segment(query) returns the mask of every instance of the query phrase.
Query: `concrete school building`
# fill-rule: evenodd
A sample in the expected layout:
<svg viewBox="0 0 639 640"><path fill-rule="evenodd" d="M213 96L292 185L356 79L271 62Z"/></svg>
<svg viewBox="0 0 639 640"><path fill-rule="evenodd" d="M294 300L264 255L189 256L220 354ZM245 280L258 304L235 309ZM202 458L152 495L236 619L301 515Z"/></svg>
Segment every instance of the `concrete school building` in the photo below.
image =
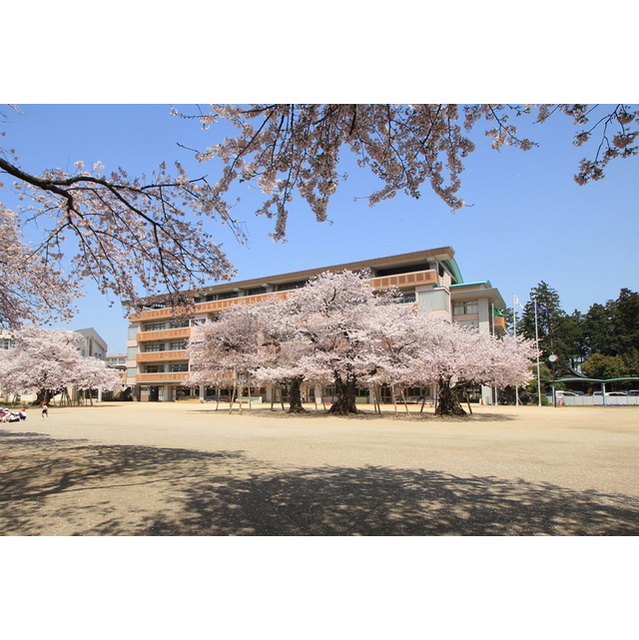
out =
<svg viewBox="0 0 639 640"><path fill-rule="evenodd" d="M84 342L80 350L82 356L95 358L101 360L105 360L108 348L107 344L94 328L87 328L78 330L69 330L83 336ZM13 345L13 331L9 330L2 330L0 333L0 349L10 349ZM32 403L36 398L36 394L25 394L20 397L23 402ZM76 388L69 388L67 391L69 396L72 401L76 401L78 397L78 392ZM10 399L3 395L2 389L0 385L0 398L9 401ZM102 401L102 390L97 390L97 399Z"/></svg>
<svg viewBox="0 0 639 640"><path fill-rule="evenodd" d="M385 289L395 285L402 294L404 303L417 305L420 310L444 315L451 321L478 328L482 332L505 333L504 319L493 314L493 308L502 311L506 306L500 292L487 281L464 282L451 247L439 248L247 280L210 286L194 295L195 313L189 320L178 317L174 309L166 306L163 296L146 298L144 311L130 315L127 346L127 383L133 390L134 399L142 401L173 401L189 399L203 399L214 395L216 390L204 388L192 389L181 385L189 376L189 363L185 349L192 327L214 318L216 314L241 300L245 303L257 302L301 287L312 278L326 271L336 272L370 270L373 289ZM331 398L331 388L319 389L310 386L302 389L306 401L312 402L320 392L324 400ZM477 388L474 399L490 405L492 394L489 388ZM262 388L251 401L271 401L272 389ZM430 395L431 389L408 390L408 396ZM368 402L370 395L364 388L358 401ZM387 388L385 400L392 402L391 391Z"/></svg>

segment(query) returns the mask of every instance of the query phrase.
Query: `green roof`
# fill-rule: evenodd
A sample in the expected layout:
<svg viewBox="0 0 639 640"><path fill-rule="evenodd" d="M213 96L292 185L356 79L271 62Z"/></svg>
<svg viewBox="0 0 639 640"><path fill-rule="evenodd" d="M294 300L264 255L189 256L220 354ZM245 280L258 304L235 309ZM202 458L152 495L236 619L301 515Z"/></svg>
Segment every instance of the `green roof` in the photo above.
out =
<svg viewBox="0 0 639 640"><path fill-rule="evenodd" d="M463 278L461 272L457 263L454 257L446 260L440 261L447 266L451 273L456 284L463 284Z"/></svg>
<svg viewBox="0 0 639 640"><path fill-rule="evenodd" d="M606 383L611 382L634 381L639 381L639 377L626 377L606 379L599 379L583 377L574 377L572 378L564 378L556 379L554 383L563 382L589 382Z"/></svg>

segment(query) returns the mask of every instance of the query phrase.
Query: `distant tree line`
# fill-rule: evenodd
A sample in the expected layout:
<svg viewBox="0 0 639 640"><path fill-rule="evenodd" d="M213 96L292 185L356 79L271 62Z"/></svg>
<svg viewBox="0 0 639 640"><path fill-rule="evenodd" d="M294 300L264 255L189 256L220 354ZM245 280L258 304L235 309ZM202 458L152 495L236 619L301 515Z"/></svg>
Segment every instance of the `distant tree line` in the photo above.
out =
<svg viewBox="0 0 639 640"><path fill-rule="evenodd" d="M562 309L558 292L542 280L530 293L530 298L517 320L517 333L523 333L527 338L535 339L535 305L537 305L537 328L540 347L544 354L543 359L545 366L551 353L556 355L555 376L570 375L575 372L594 378L611 378L639 376L639 294L627 288L622 288L616 300L608 300L605 304L593 303L585 314L576 310L570 315ZM509 324L512 328L513 309L508 309Z"/></svg>

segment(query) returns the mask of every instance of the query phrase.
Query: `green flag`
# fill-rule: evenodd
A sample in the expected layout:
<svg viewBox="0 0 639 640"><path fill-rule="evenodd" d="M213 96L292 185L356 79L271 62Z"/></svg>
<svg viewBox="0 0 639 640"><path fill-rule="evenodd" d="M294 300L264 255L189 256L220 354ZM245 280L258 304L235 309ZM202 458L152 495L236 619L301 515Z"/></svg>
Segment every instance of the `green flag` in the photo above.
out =
<svg viewBox="0 0 639 640"><path fill-rule="evenodd" d="M494 315L495 316L503 318L505 318L505 317L498 309L494 307L493 309Z"/></svg>

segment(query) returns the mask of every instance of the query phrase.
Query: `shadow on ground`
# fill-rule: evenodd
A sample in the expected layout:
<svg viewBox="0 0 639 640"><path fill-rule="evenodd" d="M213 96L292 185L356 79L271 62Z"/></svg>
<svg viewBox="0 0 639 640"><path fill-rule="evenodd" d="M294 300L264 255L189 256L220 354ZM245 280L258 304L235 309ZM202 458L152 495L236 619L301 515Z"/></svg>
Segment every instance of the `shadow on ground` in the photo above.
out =
<svg viewBox="0 0 639 640"><path fill-rule="evenodd" d="M506 480L493 477L458 477L437 471L381 468L276 468L250 460L240 452L207 452L138 446L102 446L78 440L57 440L31 433L15 434L0 431L0 535L264 535L378 535L635 535L639 533L639 498L567 489L555 485Z"/></svg>
<svg viewBox="0 0 639 640"><path fill-rule="evenodd" d="M250 410L245 407L241 415L236 408L231 412L226 409L205 409L191 410L192 413L204 414L215 413L225 414L231 416L248 416L258 418L276 418L284 420L298 420L302 415L305 420L310 419L324 420L338 418L344 420L371 420L394 419L421 422L434 422L438 423L447 422L471 423L476 422L501 422L514 420L513 416L505 414L481 413L468 413L463 416L436 416L432 410L423 412L413 411L408 413L402 408L395 413L386 409L381 415L367 409L359 413L344 416L329 413L320 409L315 410L311 409L301 413L289 413L288 410L271 409L260 406L259 408Z"/></svg>

